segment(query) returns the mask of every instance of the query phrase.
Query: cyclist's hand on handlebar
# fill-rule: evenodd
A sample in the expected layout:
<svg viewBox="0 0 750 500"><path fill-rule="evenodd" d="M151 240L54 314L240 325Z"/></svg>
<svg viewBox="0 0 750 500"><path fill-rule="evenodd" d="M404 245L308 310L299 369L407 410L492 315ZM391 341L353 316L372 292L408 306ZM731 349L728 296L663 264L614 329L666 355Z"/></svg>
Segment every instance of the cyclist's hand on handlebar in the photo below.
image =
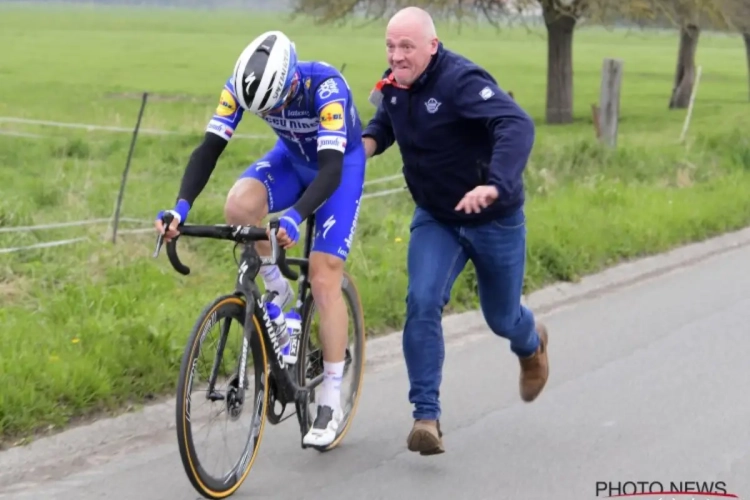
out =
<svg viewBox="0 0 750 500"><path fill-rule="evenodd" d="M286 231L282 226L277 231L276 235L279 246L285 249L288 249L294 246L297 243L291 239ZM270 232L270 228L268 231Z"/></svg>
<svg viewBox="0 0 750 500"><path fill-rule="evenodd" d="M279 220L279 228L276 234L277 241L280 246L285 249L292 248L297 242L299 238L299 225L301 221L301 217L296 210L293 208L287 211Z"/></svg>
<svg viewBox="0 0 750 500"><path fill-rule="evenodd" d="M166 212L160 212L158 217L155 221L155 228L159 234L164 234L164 240L167 242L171 241L174 238L179 235L178 226L180 222L179 214L176 214L170 224L166 233L164 225L162 221L162 215Z"/></svg>
<svg viewBox="0 0 750 500"><path fill-rule="evenodd" d="M159 234L164 234L164 240L168 242L179 235L178 227L180 223L184 222L187 218L190 209L190 205L187 201L180 199L172 210L163 210L158 213L155 222L155 228ZM171 214L173 218L166 233L165 232L164 224L162 218L167 214Z"/></svg>

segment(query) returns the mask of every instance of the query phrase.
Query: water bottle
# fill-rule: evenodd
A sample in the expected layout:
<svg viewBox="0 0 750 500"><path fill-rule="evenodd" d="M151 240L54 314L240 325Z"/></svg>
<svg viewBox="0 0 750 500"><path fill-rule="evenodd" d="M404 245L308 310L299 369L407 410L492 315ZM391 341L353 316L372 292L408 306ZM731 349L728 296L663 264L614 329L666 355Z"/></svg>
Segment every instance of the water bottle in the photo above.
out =
<svg viewBox="0 0 750 500"><path fill-rule="evenodd" d="M269 317L274 325L275 325L276 333L282 354L286 347L288 352L290 338L287 331L287 327L285 317L280 307L272 302L267 302L266 307Z"/></svg>
<svg viewBox="0 0 750 500"><path fill-rule="evenodd" d="M296 310L293 309L286 314L285 321L288 332L288 336L290 340L288 347L282 350L283 358L285 363L294 364L297 362L298 349L299 339L301 331L301 318L299 314Z"/></svg>

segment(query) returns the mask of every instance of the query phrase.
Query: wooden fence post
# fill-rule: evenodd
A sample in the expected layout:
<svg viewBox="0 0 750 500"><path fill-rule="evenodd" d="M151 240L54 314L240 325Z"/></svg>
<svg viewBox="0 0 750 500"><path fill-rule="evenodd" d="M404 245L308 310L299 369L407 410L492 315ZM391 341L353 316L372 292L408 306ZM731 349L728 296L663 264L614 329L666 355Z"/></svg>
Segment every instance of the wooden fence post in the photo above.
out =
<svg viewBox="0 0 750 500"><path fill-rule="evenodd" d="M603 60L599 108L599 115L598 124L600 128L600 133L599 140L608 146L613 147L616 145L620 110L620 98L623 69L623 61L619 59L608 59Z"/></svg>

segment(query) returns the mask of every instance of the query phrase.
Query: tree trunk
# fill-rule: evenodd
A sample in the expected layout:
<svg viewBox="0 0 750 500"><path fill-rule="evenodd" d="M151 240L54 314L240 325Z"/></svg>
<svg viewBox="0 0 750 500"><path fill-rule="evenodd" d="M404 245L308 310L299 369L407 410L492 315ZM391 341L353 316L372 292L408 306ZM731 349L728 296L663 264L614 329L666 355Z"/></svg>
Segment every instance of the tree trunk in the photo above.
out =
<svg viewBox="0 0 750 500"><path fill-rule="evenodd" d="M674 85L669 104L669 109L682 108L686 108L689 104L690 98L695 80L696 73L695 58L700 31L700 29L696 24L688 23L683 26L680 31L680 38L678 56Z"/></svg>
<svg viewBox="0 0 750 500"><path fill-rule="evenodd" d="M748 98L750 101L750 29L742 33L746 49L746 56L748 71L749 87L749 91Z"/></svg>
<svg viewBox="0 0 750 500"><path fill-rule="evenodd" d="M544 14L546 27L548 32L548 55L546 109L546 123L551 124L564 124L573 122L573 75L572 56L573 36L576 20L568 16L561 16L557 12L545 10Z"/></svg>

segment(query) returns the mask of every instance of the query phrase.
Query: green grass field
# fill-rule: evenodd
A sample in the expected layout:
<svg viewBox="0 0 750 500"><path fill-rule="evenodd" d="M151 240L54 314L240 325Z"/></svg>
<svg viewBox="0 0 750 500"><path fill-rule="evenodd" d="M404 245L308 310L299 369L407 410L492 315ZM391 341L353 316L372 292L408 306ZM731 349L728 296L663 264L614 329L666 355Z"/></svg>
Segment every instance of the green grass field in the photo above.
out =
<svg viewBox="0 0 750 500"><path fill-rule="evenodd" d="M677 35L587 29L576 33L574 55L576 124L564 127L543 126L546 53L545 33L516 29L497 32L485 27L458 30L439 26L443 42L487 67L538 123L538 140L527 172L529 255L527 292L557 280L570 280L625 259L656 252L750 224L750 140L746 133L750 119L744 49L740 37L702 34L697 57L703 73L687 144L677 144L686 110L667 111L677 50ZM368 26L322 27L247 13L217 12L206 13L49 7L45 10L5 6L0 15L0 116L130 127L135 123L142 91L152 92L141 127L185 132L182 136L140 135L124 200L123 216L151 220L157 211L172 204L187 159L215 107L224 81L244 45L262 30L281 27L295 40L301 57L346 65L345 75L355 93L364 121L373 115L366 95L386 66L382 22ZM231 243L182 241L182 258L194 270L190 277L179 277L164 259L152 260L154 234L123 234L115 247L107 241L107 225L17 233L0 233L0 249L87 235L88 243L0 255L0 341L4 347L0 363L0 443L11 444L40 431L55 430L80 417L139 403L173 391L184 342L200 308L216 294L230 290L234 273ZM111 216L131 135L0 122L0 130L45 135L44 139L0 136L0 228ZM365 200L348 268L361 290L370 335L400 328L402 323L406 282L405 256L412 203L407 193ZM190 217L195 223L220 223L226 190L246 165L271 146L273 140L235 138ZM619 146L614 152L596 146L589 107L598 100L601 63L606 56L625 59ZM473 270L468 268L454 288L450 311L475 307ZM368 180L400 173L398 150L394 148L368 165ZM259 120L245 119L237 133L271 135ZM398 180L366 188L370 192L402 186Z"/></svg>

